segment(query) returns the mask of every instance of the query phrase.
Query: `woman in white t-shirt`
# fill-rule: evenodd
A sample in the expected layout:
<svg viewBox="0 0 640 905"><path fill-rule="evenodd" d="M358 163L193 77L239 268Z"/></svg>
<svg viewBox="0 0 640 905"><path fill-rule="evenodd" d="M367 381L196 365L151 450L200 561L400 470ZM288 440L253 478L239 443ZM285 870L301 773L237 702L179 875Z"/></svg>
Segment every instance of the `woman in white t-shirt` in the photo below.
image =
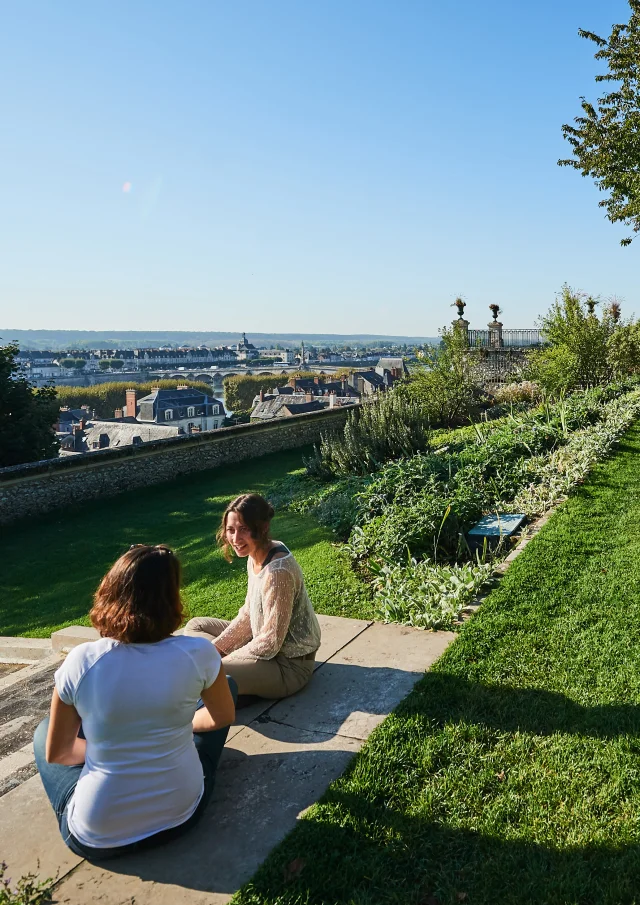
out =
<svg viewBox="0 0 640 905"><path fill-rule="evenodd" d="M34 740L35 759L47 794L57 816L64 841L72 851L85 858L103 859L164 843L185 832L199 820L211 796L217 766L235 710L236 682L228 682L216 647L198 638L171 635L182 622L179 561L168 547L135 545L115 563L102 581L96 593L90 620L103 637L74 648L56 673L50 716L37 727Z"/></svg>

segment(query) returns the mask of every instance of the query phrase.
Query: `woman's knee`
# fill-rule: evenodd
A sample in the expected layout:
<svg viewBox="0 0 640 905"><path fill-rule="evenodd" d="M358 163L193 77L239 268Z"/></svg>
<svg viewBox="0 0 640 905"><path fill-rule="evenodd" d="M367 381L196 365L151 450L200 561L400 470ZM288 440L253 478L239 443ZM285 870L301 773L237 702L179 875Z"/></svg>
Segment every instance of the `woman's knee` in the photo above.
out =
<svg viewBox="0 0 640 905"><path fill-rule="evenodd" d="M203 623L205 622L205 619L201 617L194 617L189 620L186 624L184 628L184 632L193 631L204 631Z"/></svg>

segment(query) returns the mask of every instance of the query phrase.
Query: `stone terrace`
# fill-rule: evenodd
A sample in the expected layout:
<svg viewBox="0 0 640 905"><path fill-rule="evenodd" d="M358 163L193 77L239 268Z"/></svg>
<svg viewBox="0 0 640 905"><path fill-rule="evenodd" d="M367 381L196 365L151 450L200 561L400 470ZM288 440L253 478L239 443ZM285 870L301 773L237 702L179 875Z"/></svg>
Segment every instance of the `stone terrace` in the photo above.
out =
<svg viewBox="0 0 640 905"><path fill-rule="evenodd" d="M0 678L4 701L0 713L0 769L7 791L0 799L0 857L7 862L13 879L32 871L42 878L57 876L56 901L70 905L152 905L217 905L228 902L235 891L250 878L271 849L292 829L301 813L320 797L330 782L339 776L373 730L391 712L455 637L451 632L429 633L398 625L388 625L320 615L323 638L312 683L297 696L278 702L264 701L239 711L221 760L214 799L198 828L169 847L111 862L104 868L76 857L64 845L35 769L29 744L24 739L45 712L50 695L53 670L61 655L49 650L45 659L28 667L26 679L14 671ZM58 647L84 640L88 629L79 629L75 638L66 630L56 634ZM17 712L21 694L24 706Z"/></svg>

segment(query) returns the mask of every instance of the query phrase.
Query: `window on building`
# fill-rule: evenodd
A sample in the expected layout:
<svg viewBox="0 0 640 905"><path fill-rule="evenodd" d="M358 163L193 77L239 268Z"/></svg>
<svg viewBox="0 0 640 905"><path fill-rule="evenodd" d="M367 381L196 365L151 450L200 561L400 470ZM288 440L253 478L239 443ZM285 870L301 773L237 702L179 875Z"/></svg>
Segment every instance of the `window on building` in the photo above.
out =
<svg viewBox="0 0 640 905"><path fill-rule="evenodd" d="M194 417L195 415L195 407L192 406L187 408L187 417Z"/></svg>
<svg viewBox="0 0 640 905"><path fill-rule="evenodd" d="M173 411L170 409L166 410L165 411L165 420L172 420L173 418Z"/></svg>
<svg viewBox="0 0 640 905"><path fill-rule="evenodd" d="M219 407L218 405L214 405L212 408L212 413L216 415L219 414Z"/></svg>

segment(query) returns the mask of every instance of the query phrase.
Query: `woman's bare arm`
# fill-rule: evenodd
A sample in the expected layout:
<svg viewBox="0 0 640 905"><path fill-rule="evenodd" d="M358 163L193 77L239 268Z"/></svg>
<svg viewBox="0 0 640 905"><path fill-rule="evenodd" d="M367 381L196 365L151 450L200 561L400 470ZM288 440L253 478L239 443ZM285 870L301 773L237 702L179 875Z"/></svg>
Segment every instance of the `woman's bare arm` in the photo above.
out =
<svg viewBox="0 0 640 905"><path fill-rule="evenodd" d="M67 704L60 699L57 690L54 690L51 703L50 718L46 743L45 755L48 763L67 765L80 765L85 762L86 746L86 740L78 738L78 734L81 724L81 719L74 706Z"/></svg>
<svg viewBox="0 0 640 905"><path fill-rule="evenodd" d="M202 691L201 698L205 706L195 712L193 720L193 732L206 732L230 726L235 718L235 706L224 670L221 666L217 677L212 685Z"/></svg>

